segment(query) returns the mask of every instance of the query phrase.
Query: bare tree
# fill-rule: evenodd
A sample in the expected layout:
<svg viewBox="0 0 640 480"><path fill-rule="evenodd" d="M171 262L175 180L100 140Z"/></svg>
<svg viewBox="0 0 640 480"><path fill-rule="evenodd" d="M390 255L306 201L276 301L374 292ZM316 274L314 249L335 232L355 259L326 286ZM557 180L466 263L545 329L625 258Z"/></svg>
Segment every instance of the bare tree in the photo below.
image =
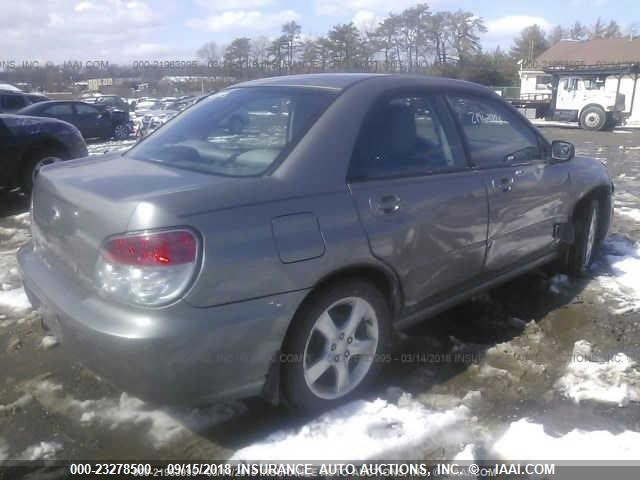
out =
<svg viewBox="0 0 640 480"><path fill-rule="evenodd" d="M588 28L578 21L576 21L570 29L569 34L570 39L575 40L583 40L587 38L588 34Z"/></svg>
<svg viewBox="0 0 640 480"><path fill-rule="evenodd" d="M551 32L548 37L548 38L550 45L553 45L566 38L567 38L568 34L565 30L561 25L556 25Z"/></svg>
<svg viewBox="0 0 640 480"><path fill-rule="evenodd" d="M481 48L479 34L488 31L482 19L469 12L459 10L449 15L451 42L453 49L456 53L459 63L463 63L470 57L480 52Z"/></svg>
<svg viewBox="0 0 640 480"><path fill-rule="evenodd" d="M225 66L233 76L247 78L249 75L250 42L249 37L241 37L233 40L227 47L224 54L224 60Z"/></svg>
<svg viewBox="0 0 640 480"><path fill-rule="evenodd" d="M588 34L588 39L597 39L604 38L605 34L605 24L599 16L596 21L592 26Z"/></svg>
<svg viewBox="0 0 640 480"><path fill-rule="evenodd" d="M301 27L296 21L290 21L282 26L282 34L281 41L284 43L287 69L291 71L298 48L301 31Z"/></svg>
<svg viewBox="0 0 640 480"><path fill-rule="evenodd" d="M533 66L537 57L543 52L549 48L549 43L545 37L544 33L539 25L532 25L522 30L518 38L516 38L510 53L514 61L518 61L522 60L525 67L529 67Z"/></svg>
<svg viewBox="0 0 640 480"><path fill-rule="evenodd" d="M362 48L362 40L359 31L352 22L348 24L337 24L328 32L328 44L333 65L334 68L350 70L360 66L360 56Z"/></svg>
<svg viewBox="0 0 640 480"><path fill-rule="evenodd" d="M604 32L604 38L619 38L623 37L621 29L619 25L615 20L611 20L607 25Z"/></svg>
<svg viewBox="0 0 640 480"><path fill-rule="evenodd" d="M254 39L251 39L250 44L250 62L253 67L258 69L264 71L267 62L269 41L268 37L260 36Z"/></svg>

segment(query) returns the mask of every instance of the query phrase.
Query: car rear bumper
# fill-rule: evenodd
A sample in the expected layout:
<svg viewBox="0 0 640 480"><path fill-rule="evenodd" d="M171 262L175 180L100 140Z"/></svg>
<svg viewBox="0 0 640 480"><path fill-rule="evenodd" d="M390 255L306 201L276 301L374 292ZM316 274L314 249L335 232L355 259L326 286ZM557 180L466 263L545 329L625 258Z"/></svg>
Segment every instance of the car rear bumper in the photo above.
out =
<svg viewBox="0 0 640 480"><path fill-rule="evenodd" d="M290 320L307 291L299 291L214 307L195 308L182 301L161 309L144 309L109 302L71 278L51 267L29 243L18 252L18 260L26 292L33 306L40 309L45 323L57 337L67 353L98 375L118 387L143 399L160 403L202 403L221 398L254 396L261 393L272 359L279 350Z"/></svg>

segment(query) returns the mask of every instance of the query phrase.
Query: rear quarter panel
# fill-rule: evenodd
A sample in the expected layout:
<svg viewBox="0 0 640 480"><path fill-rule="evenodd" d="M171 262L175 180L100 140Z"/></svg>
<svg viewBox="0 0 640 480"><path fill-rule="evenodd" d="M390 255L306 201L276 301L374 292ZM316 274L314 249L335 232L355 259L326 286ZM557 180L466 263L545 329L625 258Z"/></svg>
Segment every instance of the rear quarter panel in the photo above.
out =
<svg viewBox="0 0 640 480"><path fill-rule="evenodd" d="M204 250L203 266L197 280L185 300L198 308L240 301L285 292L310 288L327 275L348 265L361 265L376 262L371 256L366 238L358 220L351 198L345 187L345 191L296 199L282 200L200 214L181 219L181 223L194 227L202 234ZM296 258L296 251L286 256L284 262L274 233L273 220L296 214L304 214L300 217L316 219L324 249L316 249L312 255L308 254Z"/></svg>

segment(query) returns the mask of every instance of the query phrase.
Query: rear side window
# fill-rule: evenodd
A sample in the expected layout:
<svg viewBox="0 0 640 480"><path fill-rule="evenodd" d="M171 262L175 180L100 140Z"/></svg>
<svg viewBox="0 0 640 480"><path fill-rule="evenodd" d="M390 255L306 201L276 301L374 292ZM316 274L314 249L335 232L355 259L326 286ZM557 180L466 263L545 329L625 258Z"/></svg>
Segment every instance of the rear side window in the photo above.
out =
<svg viewBox="0 0 640 480"><path fill-rule="evenodd" d="M519 116L515 115L499 102L485 98L469 96L449 95L449 102L466 138L472 163L481 168L488 168L530 162L541 157L538 138Z"/></svg>
<svg viewBox="0 0 640 480"><path fill-rule="evenodd" d="M77 114L82 115L95 115L99 113L98 109L95 108L95 107L83 104L75 104L75 107Z"/></svg>
<svg viewBox="0 0 640 480"><path fill-rule="evenodd" d="M72 106L69 104L57 104L46 108L44 111L45 114L50 115L73 115Z"/></svg>
<svg viewBox="0 0 640 480"><path fill-rule="evenodd" d="M424 96L397 96L386 100L373 110L365 122L355 150L349 174L350 180L358 180L400 176L416 176L461 169L465 166L465 156L452 147L445 133L445 129L431 98Z"/></svg>
<svg viewBox="0 0 640 480"><path fill-rule="evenodd" d="M20 95L6 95L1 97L0 98L1 102L4 109L12 110L16 110L22 108L26 105L26 101L24 97Z"/></svg>

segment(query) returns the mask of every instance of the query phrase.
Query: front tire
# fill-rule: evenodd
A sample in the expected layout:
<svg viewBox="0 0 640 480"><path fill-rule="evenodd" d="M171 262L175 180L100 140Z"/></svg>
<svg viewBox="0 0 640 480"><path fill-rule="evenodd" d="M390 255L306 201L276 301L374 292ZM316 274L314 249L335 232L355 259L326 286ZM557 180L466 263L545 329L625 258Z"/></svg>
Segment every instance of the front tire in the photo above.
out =
<svg viewBox="0 0 640 480"><path fill-rule="evenodd" d="M574 221L575 239L574 243L569 248L567 259L567 270L569 275L576 277L584 276L587 272L593 260L596 251L598 247L598 233L600 217L599 214L599 203L597 199L592 199L585 202L578 210Z"/></svg>
<svg viewBox="0 0 640 480"><path fill-rule="evenodd" d="M597 131L602 130L606 127L607 123L607 115L605 111L600 107L596 106L590 106L583 110L580 116L580 124L581 128L588 130Z"/></svg>
<svg viewBox="0 0 640 480"><path fill-rule="evenodd" d="M381 366L380 359L387 350L390 338L391 315L388 302L379 290L371 283L356 279L341 281L318 292L299 310L295 317L284 347L283 392L287 403L295 409L309 411L318 411L338 405L361 392L375 377Z"/></svg>

